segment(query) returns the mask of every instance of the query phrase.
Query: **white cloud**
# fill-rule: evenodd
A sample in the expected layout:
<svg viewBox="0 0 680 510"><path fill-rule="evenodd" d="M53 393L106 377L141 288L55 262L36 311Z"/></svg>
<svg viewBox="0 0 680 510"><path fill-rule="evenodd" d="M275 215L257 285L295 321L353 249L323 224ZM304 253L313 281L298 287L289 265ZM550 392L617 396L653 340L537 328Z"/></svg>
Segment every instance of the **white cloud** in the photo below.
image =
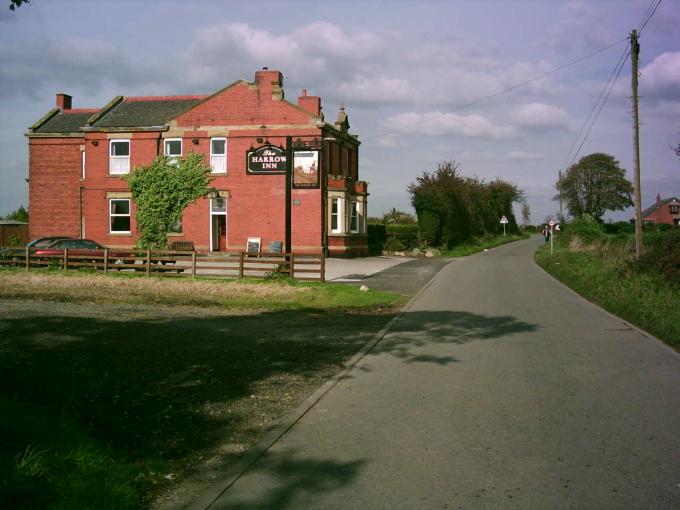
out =
<svg viewBox="0 0 680 510"><path fill-rule="evenodd" d="M506 158L515 161L523 162L530 161L539 161L544 159L544 155L542 153L519 151L512 151L506 154Z"/></svg>
<svg viewBox="0 0 680 510"><path fill-rule="evenodd" d="M519 126L530 129L569 129L571 124L569 116L564 110L556 106L538 102L522 104L514 108L511 114L511 118L514 123Z"/></svg>
<svg viewBox="0 0 680 510"><path fill-rule="evenodd" d="M676 101L680 101L680 52L667 52L656 57L653 61L642 68L640 72L640 91L646 98L659 100L663 99Z"/></svg>
<svg viewBox="0 0 680 510"><path fill-rule="evenodd" d="M453 113L446 113L438 111L425 113L412 112L399 114L389 117L382 123L385 131L398 130L401 134L431 136L437 136L452 135L472 138L503 139L514 138L519 134L515 127L504 125L496 125L483 116L475 114L466 116Z"/></svg>
<svg viewBox="0 0 680 510"><path fill-rule="evenodd" d="M336 94L339 98L348 103L359 103L367 105L376 104L388 104L401 103L412 101L415 93L408 81L396 78L390 78L383 76L375 76L371 77L360 75L355 77L352 81L340 83Z"/></svg>

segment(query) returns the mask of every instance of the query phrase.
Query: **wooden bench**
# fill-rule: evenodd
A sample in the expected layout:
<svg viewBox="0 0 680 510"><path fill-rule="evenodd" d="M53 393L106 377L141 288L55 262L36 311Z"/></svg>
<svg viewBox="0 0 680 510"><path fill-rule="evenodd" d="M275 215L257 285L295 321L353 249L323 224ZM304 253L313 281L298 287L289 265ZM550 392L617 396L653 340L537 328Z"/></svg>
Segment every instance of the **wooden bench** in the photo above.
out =
<svg viewBox="0 0 680 510"><path fill-rule="evenodd" d="M174 251L195 251L194 243L191 241L173 241L171 244L171 250Z"/></svg>

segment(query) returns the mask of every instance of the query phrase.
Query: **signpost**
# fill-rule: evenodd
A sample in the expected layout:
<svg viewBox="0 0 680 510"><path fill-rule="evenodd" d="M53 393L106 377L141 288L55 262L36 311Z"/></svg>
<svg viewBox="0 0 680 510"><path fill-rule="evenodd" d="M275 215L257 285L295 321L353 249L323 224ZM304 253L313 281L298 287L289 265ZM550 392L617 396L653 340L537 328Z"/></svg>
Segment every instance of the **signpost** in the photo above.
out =
<svg viewBox="0 0 680 510"><path fill-rule="evenodd" d="M558 230L559 232L559 225L556 225L556 222L552 219L550 219L548 223L548 224L550 228L550 249L551 257L553 254L553 236L554 230Z"/></svg>
<svg viewBox="0 0 680 510"><path fill-rule="evenodd" d="M508 222L507 216L503 215L500 220L500 222L503 226L503 234L505 237L506 233L506 229L505 226Z"/></svg>

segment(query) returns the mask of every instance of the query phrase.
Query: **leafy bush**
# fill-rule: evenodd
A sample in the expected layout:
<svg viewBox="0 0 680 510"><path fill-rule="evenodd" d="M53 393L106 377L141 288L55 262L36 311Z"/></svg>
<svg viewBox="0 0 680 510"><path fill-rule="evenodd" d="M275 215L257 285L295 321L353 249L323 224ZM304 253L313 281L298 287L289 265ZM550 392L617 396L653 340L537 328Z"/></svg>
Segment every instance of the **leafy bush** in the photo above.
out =
<svg viewBox="0 0 680 510"><path fill-rule="evenodd" d="M394 237L390 237L384 244L384 250L390 252L398 252L403 251L406 249L404 244L398 239Z"/></svg>
<svg viewBox="0 0 680 510"><path fill-rule="evenodd" d="M610 223L606 223L603 225L605 234L610 234L617 235L620 234L634 234L635 228L634 224L630 222L624 221L620 221L618 222Z"/></svg>
<svg viewBox="0 0 680 510"><path fill-rule="evenodd" d="M604 227L591 216L585 213L583 216L568 223L565 229L565 234L571 238L577 237L582 241L586 243L591 243L596 240L604 237Z"/></svg>
<svg viewBox="0 0 680 510"><path fill-rule="evenodd" d="M383 224L367 224L368 246L369 254L374 255L378 255L382 253L385 242L387 238L387 227Z"/></svg>
<svg viewBox="0 0 680 510"><path fill-rule="evenodd" d="M404 245L405 249L411 249L415 247L419 244L419 232L418 225L414 224L388 224L386 230L388 238L394 238L399 240Z"/></svg>
<svg viewBox="0 0 680 510"><path fill-rule="evenodd" d="M669 232L665 232L661 235L649 236L645 238L645 249L643 254L640 259L632 264L635 269L642 272L655 273L660 275L669 281L680 286L680 229L675 229Z"/></svg>

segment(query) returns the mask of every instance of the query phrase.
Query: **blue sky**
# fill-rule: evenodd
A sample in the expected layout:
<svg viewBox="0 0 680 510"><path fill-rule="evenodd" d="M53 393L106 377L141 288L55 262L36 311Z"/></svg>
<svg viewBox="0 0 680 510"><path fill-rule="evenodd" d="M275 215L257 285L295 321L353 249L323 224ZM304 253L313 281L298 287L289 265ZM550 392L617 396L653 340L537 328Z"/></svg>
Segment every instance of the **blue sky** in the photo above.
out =
<svg viewBox="0 0 680 510"><path fill-rule="evenodd" d="M209 94L238 79L253 80L254 72L264 66L283 71L287 99L295 101L302 88L321 97L327 121L334 121L340 102L346 105L352 130L363 142L360 152L360 176L370 184L369 215L377 215L393 207L411 211L406 186L424 171L434 170L440 161L456 160L462 173L490 180L499 177L517 184L525 192L536 224L558 209L552 198L557 172L571 162L579 130L626 47L624 42L574 65L483 102L460 108L625 39L656 0L548 1L300 1L84 1L34 0L16 11L0 10L0 216L28 202L26 182L28 162L26 128L53 107L55 92L72 94L75 108L102 106L115 95ZM641 34L640 81L642 189L644 206L652 204L656 194L680 196L680 161L669 147L680 142L680 0L664 0ZM605 151L619 160L632 181L630 66L628 62L579 155ZM614 215L615 219L631 217L631 211Z"/></svg>

